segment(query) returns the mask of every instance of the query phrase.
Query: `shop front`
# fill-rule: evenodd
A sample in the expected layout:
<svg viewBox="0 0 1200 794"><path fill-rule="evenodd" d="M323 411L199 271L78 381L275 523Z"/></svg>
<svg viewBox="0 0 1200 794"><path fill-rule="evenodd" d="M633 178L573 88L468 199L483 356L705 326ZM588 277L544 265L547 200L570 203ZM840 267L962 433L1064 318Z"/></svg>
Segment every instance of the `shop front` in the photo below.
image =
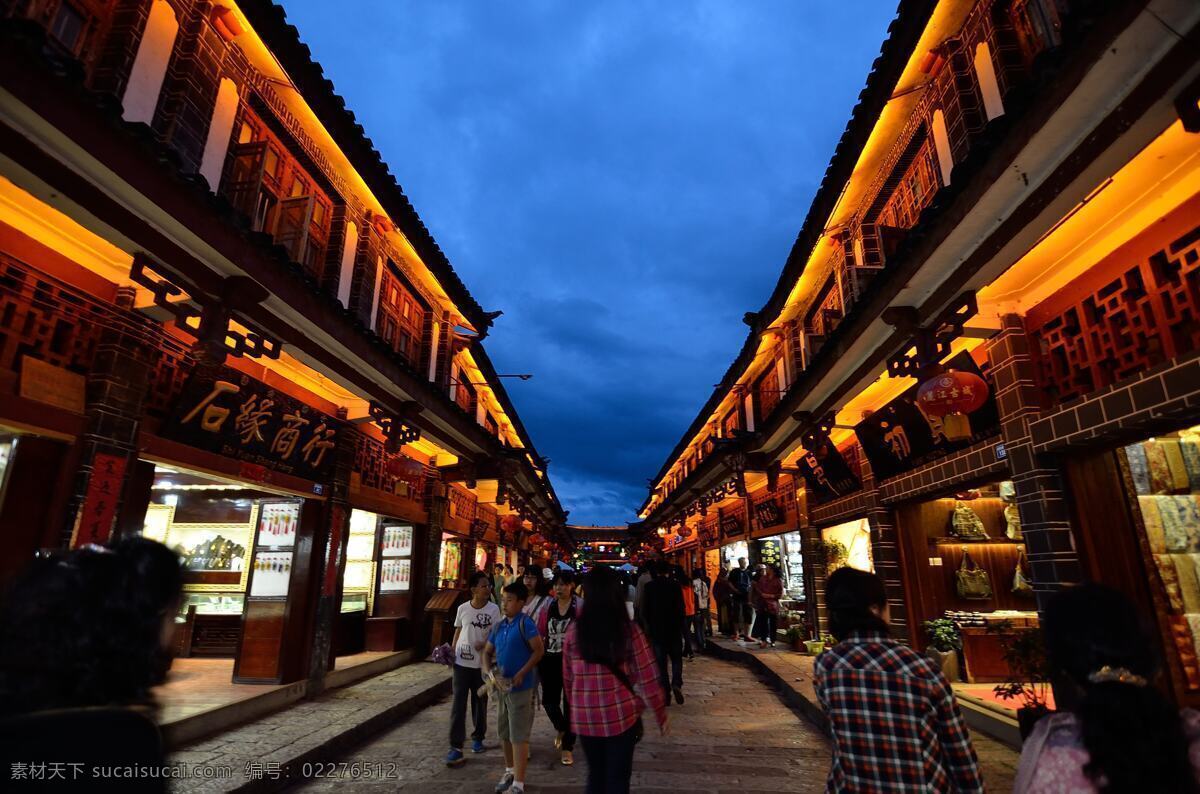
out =
<svg viewBox="0 0 1200 794"><path fill-rule="evenodd" d="M285 598L293 566L293 554L303 500L247 482L211 476L176 466L143 462L152 472L151 494L141 535L163 543L178 553L184 568L184 597L181 603L176 652L179 657L235 658L241 641L243 618L251 601Z"/></svg>
<svg viewBox="0 0 1200 794"><path fill-rule="evenodd" d="M948 677L968 685L985 684L990 686L962 686L964 693L993 702L992 684L1009 681L1014 673L1005 652L1022 632L1039 626L1036 605L1012 481L993 479L968 487L961 486L897 505L896 511L910 624L924 628L930 620L947 619L955 624L961 643L961 663L944 663ZM930 632L921 630L921 647L930 649Z"/></svg>

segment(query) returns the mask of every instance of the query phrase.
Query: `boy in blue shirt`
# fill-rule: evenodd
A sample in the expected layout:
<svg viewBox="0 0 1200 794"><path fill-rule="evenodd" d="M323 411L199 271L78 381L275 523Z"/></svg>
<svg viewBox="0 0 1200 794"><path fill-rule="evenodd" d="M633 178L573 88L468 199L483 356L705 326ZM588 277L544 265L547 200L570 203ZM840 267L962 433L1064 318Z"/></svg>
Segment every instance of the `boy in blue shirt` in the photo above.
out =
<svg viewBox="0 0 1200 794"><path fill-rule="evenodd" d="M543 642L531 617L521 613L529 591L522 581L516 581L504 587L502 603L503 620L493 628L483 654L483 669L485 676L494 669L498 680L498 732L502 742L506 763L505 772L494 791L522 794L529 753L529 739L534 715L532 698L537 682L535 668L544 653Z"/></svg>

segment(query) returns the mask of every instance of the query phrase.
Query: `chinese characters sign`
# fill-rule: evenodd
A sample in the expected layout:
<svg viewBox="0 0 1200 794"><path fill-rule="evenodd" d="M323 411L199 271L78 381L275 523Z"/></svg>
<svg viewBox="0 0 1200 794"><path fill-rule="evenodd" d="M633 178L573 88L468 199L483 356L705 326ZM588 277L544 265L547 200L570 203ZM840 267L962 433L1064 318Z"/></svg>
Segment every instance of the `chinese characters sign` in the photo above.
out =
<svg viewBox="0 0 1200 794"><path fill-rule="evenodd" d="M994 397L990 390L984 403L969 415L972 434L961 440L950 439L944 430L942 418L925 414L918 405L916 385L855 426L855 431L877 480L887 479L995 434L1000 423ZM968 353L960 353L945 364L949 368L978 375L980 371Z"/></svg>
<svg viewBox="0 0 1200 794"><path fill-rule="evenodd" d="M86 497L81 510L75 545L80 546L91 543L104 544L109 538L127 464L126 457L100 452L94 455L92 472L89 479Z"/></svg>
<svg viewBox="0 0 1200 794"><path fill-rule="evenodd" d="M856 474L852 471L840 452L828 437L821 435L812 441L812 450L807 445L798 461L798 465L803 476L808 490L810 503L817 505L858 490L861 484Z"/></svg>
<svg viewBox="0 0 1200 794"><path fill-rule="evenodd" d="M248 376L227 368L217 377L194 377L190 379L175 409L161 431L165 437L259 466L317 481L328 479L341 422Z"/></svg>

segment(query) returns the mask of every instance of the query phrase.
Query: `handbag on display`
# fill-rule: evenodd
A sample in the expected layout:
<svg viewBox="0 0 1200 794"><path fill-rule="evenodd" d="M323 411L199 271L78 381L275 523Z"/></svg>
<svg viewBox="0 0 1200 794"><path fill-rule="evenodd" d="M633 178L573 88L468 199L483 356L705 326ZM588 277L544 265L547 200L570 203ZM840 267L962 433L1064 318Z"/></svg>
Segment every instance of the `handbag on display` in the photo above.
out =
<svg viewBox="0 0 1200 794"><path fill-rule="evenodd" d="M955 574L957 592L960 597L967 600L990 600L994 594L987 571L978 566L970 557L969 553L964 549L963 557L959 567ZM972 566L968 568L968 563Z"/></svg>
<svg viewBox="0 0 1200 794"><path fill-rule="evenodd" d="M1023 540L1023 535L1020 523L1019 512L1017 505L1013 503L1005 505L1003 511L1003 515L1006 521L1006 535L1009 539L1016 540Z"/></svg>
<svg viewBox="0 0 1200 794"><path fill-rule="evenodd" d="M1026 561L1024 548L1020 548L1014 574L1012 592L1019 595L1032 597L1034 594L1032 585L1024 570Z"/></svg>
<svg viewBox="0 0 1200 794"><path fill-rule="evenodd" d="M962 502L956 502L951 520L950 534L961 539L984 539L988 537L981 519L970 506Z"/></svg>

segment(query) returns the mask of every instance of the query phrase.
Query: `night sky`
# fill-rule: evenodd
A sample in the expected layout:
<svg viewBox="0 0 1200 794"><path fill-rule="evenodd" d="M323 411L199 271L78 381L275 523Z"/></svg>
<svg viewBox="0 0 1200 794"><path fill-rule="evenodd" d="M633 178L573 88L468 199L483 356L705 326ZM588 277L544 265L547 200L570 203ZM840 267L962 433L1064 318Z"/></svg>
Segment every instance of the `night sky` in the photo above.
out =
<svg viewBox="0 0 1200 794"><path fill-rule="evenodd" d="M746 339L743 313L759 309L769 296L895 11L896 0L723 0L701 1L400 0L285 0L287 15L374 141L444 251L485 310L504 310L485 345L500 373L534 373L532 381L505 383L548 469L572 523L616 524L634 520L648 485Z"/></svg>

